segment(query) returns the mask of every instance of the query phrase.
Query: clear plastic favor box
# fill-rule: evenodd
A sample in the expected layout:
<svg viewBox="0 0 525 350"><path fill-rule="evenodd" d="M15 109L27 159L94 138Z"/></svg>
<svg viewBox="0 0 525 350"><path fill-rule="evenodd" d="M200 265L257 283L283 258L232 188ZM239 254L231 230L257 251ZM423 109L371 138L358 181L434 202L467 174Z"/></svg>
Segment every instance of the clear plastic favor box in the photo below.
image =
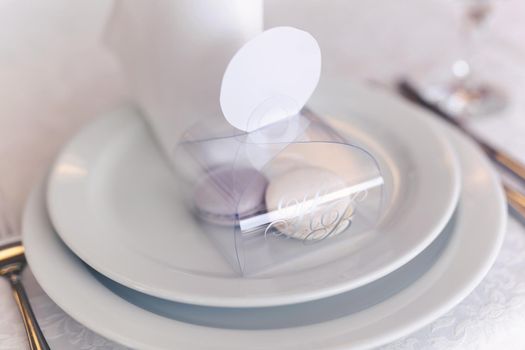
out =
<svg viewBox="0 0 525 350"><path fill-rule="evenodd" d="M288 264L297 269L307 262L312 253L330 254L331 249L351 248L353 236L365 234L375 226L382 214L384 183L378 164L369 152L353 144L312 112L304 109L301 113L250 132L241 132L224 122L197 124L185 133L174 155L174 161L182 179L188 209L206 235L240 275L249 276ZM258 124L260 116L255 112L249 119Z"/></svg>

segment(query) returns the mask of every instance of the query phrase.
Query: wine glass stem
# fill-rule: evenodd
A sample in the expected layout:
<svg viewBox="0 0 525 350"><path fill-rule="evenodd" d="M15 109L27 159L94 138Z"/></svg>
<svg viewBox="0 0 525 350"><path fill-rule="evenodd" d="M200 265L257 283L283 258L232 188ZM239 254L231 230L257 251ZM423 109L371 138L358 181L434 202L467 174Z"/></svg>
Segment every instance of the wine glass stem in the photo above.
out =
<svg viewBox="0 0 525 350"><path fill-rule="evenodd" d="M473 58L478 47L478 43L482 28L490 11L490 6L487 0L464 0L467 1L473 2L467 5L463 15L462 36L462 53L460 58L453 63L452 71L457 83L464 85L470 78L473 74Z"/></svg>

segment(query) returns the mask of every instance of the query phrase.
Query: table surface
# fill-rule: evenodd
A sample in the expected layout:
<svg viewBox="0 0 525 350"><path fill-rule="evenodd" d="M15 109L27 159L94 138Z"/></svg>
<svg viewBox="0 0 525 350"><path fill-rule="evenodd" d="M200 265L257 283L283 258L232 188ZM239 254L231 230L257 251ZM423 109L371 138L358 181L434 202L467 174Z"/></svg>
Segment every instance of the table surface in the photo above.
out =
<svg viewBox="0 0 525 350"><path fill-rule="evenodd" d="M129 99L124 76L113 58L99 43L113 2L104 0L71 2L59 0L17 2L10 0L0 0L0 165L0 189L9 204L10 216L19 223L25 199L33 184L46 170L53 157L68 138L100 113L111 109ZM423 83L446 75L451 61L457 56L461 46L459 38L459 0L394 0L387 2L376 0L363 1L351 0L266 0L265 19L267 27L279 25L293 25L310 31L319 40L323 53L323 74L343 78L374 81L388 88L396 77L408 74ZM525 226L511 217L503 246L495 265L475 291L451 311L417 332L386 346L381 349L523 349L525 345ZM525 27L521 17L525 16L525 3L517 0L493 0L493 17L485 31L476 59L480 75L502 87L512 101L508 109L498 115L470 120L469 125L473 130L525 163L525 67L519 63L525 62ZM73 320L56 306L43 292L27 269L24 278L39 321L53 349L118 349L122 347L95 334ZM27 349L25 333L7 283L0 280L0 350Z"/></svg>

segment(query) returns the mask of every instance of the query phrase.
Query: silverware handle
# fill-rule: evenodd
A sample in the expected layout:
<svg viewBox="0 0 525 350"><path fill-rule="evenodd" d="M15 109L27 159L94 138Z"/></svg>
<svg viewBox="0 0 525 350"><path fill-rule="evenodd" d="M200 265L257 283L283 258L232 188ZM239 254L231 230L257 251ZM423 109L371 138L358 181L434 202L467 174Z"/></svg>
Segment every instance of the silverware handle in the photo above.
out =
<svg viewBox="0 0 525 350"><path fill-rule="evenodd" d="M402 95L413 102L433 112L448 122L456 126L470 136L474 141L478 143L490 158L522 181L525 185L525 165L524 165L509 155L503 152L498 150L471 133L457 120L446 113L434 104L425 100L413 86L408 81L402 81L398 84L398 88Z"/></svg>
<svg viewBox="0 0 525 350"><path fill-rule="evenodd" d="M506 194L509 205L524 219L525 219L525 195L524 195L518 191L515 190L506 185L504 185L504 189Z"/></svg>
<svg viewBox="0 0 525 350"><path fill-rule="evenodd" d="M525 166L507 154L499 151L495 149L488 145L481 143L481 145L489 154L493 160L499 164L510 172L518 178L525 184Z"/></svg>
<svg viewBox="0 0 525 350"><path fill-rule="evenodd" d="M485 152L489 157L489 158L509 172L522 182L525 185L525 166L521 163L506 153L502 152L473 135L465 131Z"/></svg>
<svg viewBox="0 0 525 350"><path fill-rule="evenodd" d="M16 303L22 316L29 344L31 350L50 350L50 348L46 341L44 336L39 326L31 306L20 277L19 273L12 273L9 277Z"/></svg>

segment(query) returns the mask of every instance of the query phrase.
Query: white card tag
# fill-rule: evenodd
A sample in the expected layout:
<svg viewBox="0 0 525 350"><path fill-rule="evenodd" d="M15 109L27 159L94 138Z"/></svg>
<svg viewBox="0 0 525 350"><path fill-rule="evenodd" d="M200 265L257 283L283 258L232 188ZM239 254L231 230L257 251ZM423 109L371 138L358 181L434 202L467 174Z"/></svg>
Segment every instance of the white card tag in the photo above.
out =
<svg viewBox="0 0 525 350"><path fill-rule="evenodd" d="M244 45L234 56L227 67L222 82L220 97L220 102L223 113L227 121L236 128L249 132L282 120L290 116L297 114L306 103L318 84L321 70L321 53L317 41L307 32L291 27L278 27L267 30Z"/></svg>

